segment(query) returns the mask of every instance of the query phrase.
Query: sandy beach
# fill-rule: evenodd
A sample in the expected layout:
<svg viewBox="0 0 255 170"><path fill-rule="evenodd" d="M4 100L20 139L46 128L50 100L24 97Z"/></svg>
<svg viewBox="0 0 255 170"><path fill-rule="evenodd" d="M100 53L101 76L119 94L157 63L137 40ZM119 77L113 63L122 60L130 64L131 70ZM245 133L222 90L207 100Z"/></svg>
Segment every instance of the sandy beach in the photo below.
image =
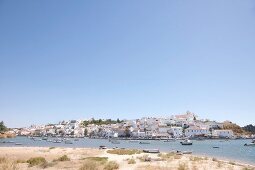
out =
<svg viewBox="0 0 255 170"><path fill-rule="evenodd" d="M32 170L41 169L57 170L57 169L80 170L89 169L87 170L98 169L107 170L111 169L130 170L147 170L154 169L165 170L169 169L184 170L197 170L220 169L240 170L249 169L255 169L255 166L239 163L220 160L213 158L191 155L178 155L171 153L151 154L139 152L134 154L130 151L126 149L126 153L111 153L119 150L102 150L90 148L60 148L50 147L52 148L44 147L0 147L0 169L7 170L24 170L28 169ZM40 162L39 158L44 160Z"/></svg>

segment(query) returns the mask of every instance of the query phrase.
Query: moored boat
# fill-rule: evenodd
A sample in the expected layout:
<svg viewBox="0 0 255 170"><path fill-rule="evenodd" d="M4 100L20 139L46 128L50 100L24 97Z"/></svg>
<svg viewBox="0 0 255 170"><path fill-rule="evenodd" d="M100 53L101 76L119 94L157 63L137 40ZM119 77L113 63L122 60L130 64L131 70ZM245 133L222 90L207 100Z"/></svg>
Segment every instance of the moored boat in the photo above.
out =
<svg viewBox="0 0 255 170"><path fill-rule="evenodd" d="M144 149L143 152L148 153L160 153L159 149Z"/></svg>
<svg viewBox="0 0 255 170"><path fill-rule="evenodd" d="M107 149L107 147L103 145L99 146L99 149Z"/></svg>
<svg viewBox="0 0 255 170"><path fill-rule="evenodd" d="M254 140L250 143L247 143L243 145L245 146L255 146L255 139L252 139Z"/></svg>
<svg viewBox="0 0 255 170"><path fill-rule="evenodd" d="M150 142L139 142L139 144L150 144Z"/></svg>
<svg viewBox="0 0 255 170"><path fill-rule="evenodd" d="M179 142L183 145L192 145L193 144L192 141L191 141L187 139L183 140L185 141Z"/></svg>
<svg viewBox="0 0 255 170"><path fill-rule="evenodd" d="M65 143L66 144L72 144L74 143L70 140L66 140Z"/></svg>

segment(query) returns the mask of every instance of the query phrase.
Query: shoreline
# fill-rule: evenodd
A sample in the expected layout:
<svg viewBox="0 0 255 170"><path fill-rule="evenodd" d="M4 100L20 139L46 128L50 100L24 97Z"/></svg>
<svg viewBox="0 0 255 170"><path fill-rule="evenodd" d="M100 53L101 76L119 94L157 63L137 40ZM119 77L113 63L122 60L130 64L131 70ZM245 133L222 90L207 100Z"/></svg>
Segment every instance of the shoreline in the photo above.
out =
<svg viewBox="0 0 255 170"><path fill-rule="evenodd" d="M47 161L52 162L58 157L62 155L66 155L70 157L71 161L80 166L82 165L82 161L87 157L107 157L111 161L116 161L120 165L120 169L124 170L132 167L134 167L130 169L140 169L140 167L146 169L150 166L154 167L158 166L162 167L173 166L173 170L182 163L191 166L196 166L197 169L200 169L199 164L203 163L204 168L209 168L220 166L224 167L228 166L234 169L239 169L241 170L245 168L251 169L255 169L255 165L248 163L240 161L225 159L198 154L182 155L171 157L165 159L159 160L164 157L159 157L160 154L146 153L141 153L133 155L117 155L108 153L106 152L112 149L100 150L92 147L88 148L59 147L32 147L20 146L18 147L0 147L0 158L4 157L8 159L12 159L14 161L20 160L24 161L32 157L36 157L40 156L45 158ZM139 160L143 155L147 155L156 161L150 162L140 162ZM67 163L62 162L57 164L55 168L51 167L48 169L65 169L64 167L68 167ZM127 159L135 159L137 163L134 165L127 164ZM27 167L26 163L20 163L20 169L26 169ZM167 155L168 152L160 152L162 156ZM75 167L74 169L79 169L79 167ZM207 164L211 166L207 167ZM223 167L218 169L224 169ZM171 164L168 163L170 160Z"/></svg>

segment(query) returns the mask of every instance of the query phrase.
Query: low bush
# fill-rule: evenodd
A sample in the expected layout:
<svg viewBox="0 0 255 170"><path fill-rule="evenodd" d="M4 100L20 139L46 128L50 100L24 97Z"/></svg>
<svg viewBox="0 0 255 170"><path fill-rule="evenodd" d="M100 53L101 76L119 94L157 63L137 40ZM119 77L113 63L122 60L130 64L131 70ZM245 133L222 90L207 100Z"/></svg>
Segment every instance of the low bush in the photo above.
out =
<svg viewBox="0 0 255 170"><path fill-rule="evenodd" d="M95 161L87 160L85 160L85 161L81 167L80 166L79 170L100 170L101 169L99 164Z"/></svg>
<svg viewBox="0 0 255 170"><path fill-rule="evenodd" d="M62 161L60 162L65 161L70 161L70 158L66 155L64 155L55 160L53 160L54 162L58 161Z"/></svg>
<svg viewBox="0 0 255 170"><path fill-rule="evenodd" d="M30 167L38 165L40 165L47 162L45 159L46 158L40 157L36 157L32 158L31 157L28 161L27 159L27 164L28 162Z"/></svg>
<svg viewBox="0 0 255 170"><path fill-rule="evenodd" d="M119 163L118 165L115 161L111 161L109 162L105 165L104 170L114 170L119 169Z"/></svg>
<svg viewBox="0 0 255 170"><path fill-rule="evenodd" d="M83 159L86 160L98 162L102 164L104 164L108 161L108 157L88 157Z"/></svg>
<svg viewBox="0 0 255 170"><path fill-rule="evenodd" d="M136 163L135 159L131 158L132 159L128 159L128 164L136 164Z"/></svg>
<svg viewBox="0 0 255 170"><path fill-rule="evenodd" d="M140 150L134 149L115 149L113 150L108 150L107 153L121 155L128 155L139 154L142 152Z"/></svg>

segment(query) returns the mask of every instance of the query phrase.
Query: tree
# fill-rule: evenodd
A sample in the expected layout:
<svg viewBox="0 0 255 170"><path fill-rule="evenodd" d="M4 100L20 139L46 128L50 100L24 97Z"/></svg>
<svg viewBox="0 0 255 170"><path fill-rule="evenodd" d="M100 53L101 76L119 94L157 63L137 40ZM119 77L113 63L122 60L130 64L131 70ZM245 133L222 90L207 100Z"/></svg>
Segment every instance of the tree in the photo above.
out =
<svg viewBox="0 0 255 170"><path fill-rule="evenodd" d="M126 127L124 132L125 136L126 137L130 137L131 136L130 132L131 134L129 127Z"/></svg>
<svg viewBox="0 0 255 170"><path fill-rule="evenodd" d="M86 127L84 131L84 136L87 136L88 135L88 131Z"/></svg>
<svg viewBox="0 0 255 170"><path fill-rule="evenodd" d="M117 119L117 123L120 123L120 121L118 117Z"/></svg>
<svg viewBox="0 0 255 170"><path fill-rule="evenodd" d="M5 126L3 121L1 121L0 124L0 132L4 132L7 131L7 127Z"/></svg>

